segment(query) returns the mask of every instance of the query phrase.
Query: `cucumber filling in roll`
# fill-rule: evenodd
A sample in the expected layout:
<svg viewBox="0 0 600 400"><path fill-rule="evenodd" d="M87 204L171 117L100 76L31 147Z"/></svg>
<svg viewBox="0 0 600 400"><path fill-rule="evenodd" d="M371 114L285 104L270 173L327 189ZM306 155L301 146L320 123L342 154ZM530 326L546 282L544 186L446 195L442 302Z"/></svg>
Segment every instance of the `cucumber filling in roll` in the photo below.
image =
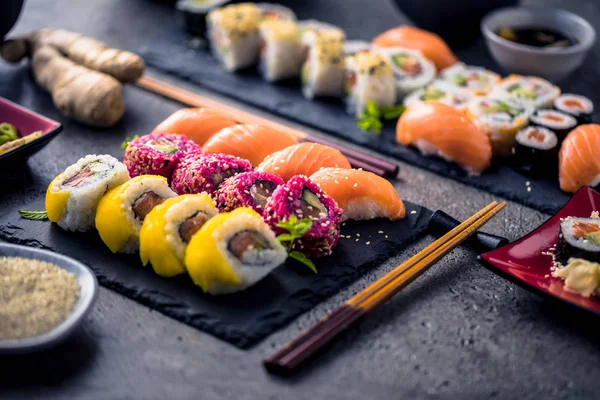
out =
<svg viewBox="0 0 600 400"><path fill-rule="evenodd" d="M257 181L252 185L250 189L250 193L256 203L260 208L264 209L264 208L276 187L275 183L268 181Z"/></svg>
<svg viewBox="0 0 600 400"><path fill-rule="evenodd" d="M309 218L312 220L318 220L327 217L328 213L327 209L316 195L306 188L304 188L302 193L301 204L301 208L296 211L300 219L305 218Z"/></svg>

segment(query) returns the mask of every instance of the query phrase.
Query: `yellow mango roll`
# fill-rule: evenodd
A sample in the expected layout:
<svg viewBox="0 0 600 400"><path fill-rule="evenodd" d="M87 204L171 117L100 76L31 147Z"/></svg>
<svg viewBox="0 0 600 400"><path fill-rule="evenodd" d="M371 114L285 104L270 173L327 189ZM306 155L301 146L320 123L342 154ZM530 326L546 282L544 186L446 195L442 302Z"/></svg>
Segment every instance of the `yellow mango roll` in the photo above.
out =
<svg viewBox="0 0 600 400"><path fill-rule="evenodd" d="M151 210L143 221L140 231L140 257L145 267L149 262L157 274L166 277L174 276L185 272L184 260L186 247L193 236L207 221L218 213L215 203L208 194L190 194L168 199Z"/></svg>
<svg viewBox="0 0 600 400"><path fill-rule="evenodd" d="M193 282L207 292L213 294L231 293L242 290L256 283L285 261L287 257L287 251L276 238L275 234L264 221L260 214L249 208L241 207L231 212L219 214L208 220L192 238L187 247L185 255L185 262L186 268Z"/></svg>
<svg viewBox="0 0 600 400"><path fill-rule="evenodd" d="M112 252L135 253L139 246L139 233L143 220L152 209L169 198L176 197L176 193L170 189L165 177L153 175L141 175L111 189L99 202L95 218L96 227L102 240Z"/></svg>
<svg viewBox="0 0 600 400"><path fill-rule="evenodd" d="M76 162L55 178L49 185L46 192L45 206L49 219L58 224L61 228L74 231L85 231L94 227L94 221L97 207L100 200L108 190L130 179L126 166L110 155L87 155Z"/></svg>

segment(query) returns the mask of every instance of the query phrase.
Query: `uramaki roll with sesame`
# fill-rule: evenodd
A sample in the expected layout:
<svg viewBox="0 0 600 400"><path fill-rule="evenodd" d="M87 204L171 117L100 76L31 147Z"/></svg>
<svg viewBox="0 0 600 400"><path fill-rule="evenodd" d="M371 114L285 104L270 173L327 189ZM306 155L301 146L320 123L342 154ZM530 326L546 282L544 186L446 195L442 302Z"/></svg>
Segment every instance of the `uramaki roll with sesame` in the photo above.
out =
<svg viewBox="0 0 600 400"><path fill-rule="evenodd" d="M272 82L297 77L300 75L301 68L306 56L306 50L305 45L301 42L299 29L294 21L274 20L262 22L260 26L261 44L260 62L259 67L265 81Z"/></svg>
<svg viewBox="0 0 600 400"><path fill-rule="evenodd" d="M312 226L302 238L295 241L293 249L301 252L310 257L321 257L330 255L339 238L343 210L339 208L335 200L324 192L306 176L298 175L291 179L285 184L277 188L267 203L263 215L265 220L277 234L286 232L277 226L280 222L288 220L293 215L300 220L307 218L312 221Z"/></svg>
<svg viewBox="0 0 600 400"><path fill-rule="evenodd" d="M301 75L303 95L310 100L317 96L336 97L341 97L343 92L344 72L344 53L343 36L335 31L324 31L314 35L310 42L307 58L302 67L302 71Z"/></svg>
<svg viewBox="0 0 600 400"><path fill-rule="evenodd" d="M279 177L268 173L253 171L249 171L236 175L226 180L215 193L215 197L219 210L223 212L228 212L240 207L249 207L262 214L269 199L272 195L276 188L284 184L284 181Z"/></svg>

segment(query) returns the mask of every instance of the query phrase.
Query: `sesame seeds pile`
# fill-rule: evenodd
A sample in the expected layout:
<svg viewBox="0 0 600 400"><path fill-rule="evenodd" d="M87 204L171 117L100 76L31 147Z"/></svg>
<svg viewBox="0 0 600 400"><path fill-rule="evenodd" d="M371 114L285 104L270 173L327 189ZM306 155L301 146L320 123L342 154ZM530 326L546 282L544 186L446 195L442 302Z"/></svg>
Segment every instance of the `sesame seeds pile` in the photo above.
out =
<svg viewBox="0 0 600 400"><path fill-rule="evenodd" d="M0 257L0 340L17 339L35 336L48 332L65 320L79 296L80 288L75 276L51 263L37 260L17 257Z"/></svg>

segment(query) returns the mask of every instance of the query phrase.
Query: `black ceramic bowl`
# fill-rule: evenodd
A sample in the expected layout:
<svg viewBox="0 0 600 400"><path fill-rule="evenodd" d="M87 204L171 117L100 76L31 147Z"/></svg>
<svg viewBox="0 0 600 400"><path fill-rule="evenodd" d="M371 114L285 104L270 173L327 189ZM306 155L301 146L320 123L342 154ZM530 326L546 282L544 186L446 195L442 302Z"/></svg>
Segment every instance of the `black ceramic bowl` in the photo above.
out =
<svg viewBox="0 0 600 400"><path fill-rule="evenodd" d="M0 43L6 34L10 31L17 21L20 14L23 6L24 0L0 0Z"/></svg>
<svg viewBox="0 0 600 400"><path fill-rule="evenodd" d="M431 0L394 0L397 6L420 27L438 34L445 40L453 44L462 44L467 43L478 37L480 32L479 27L481 19L489 12L497 8L515 5L520 0L453 0L449 1Z"/></svg>

